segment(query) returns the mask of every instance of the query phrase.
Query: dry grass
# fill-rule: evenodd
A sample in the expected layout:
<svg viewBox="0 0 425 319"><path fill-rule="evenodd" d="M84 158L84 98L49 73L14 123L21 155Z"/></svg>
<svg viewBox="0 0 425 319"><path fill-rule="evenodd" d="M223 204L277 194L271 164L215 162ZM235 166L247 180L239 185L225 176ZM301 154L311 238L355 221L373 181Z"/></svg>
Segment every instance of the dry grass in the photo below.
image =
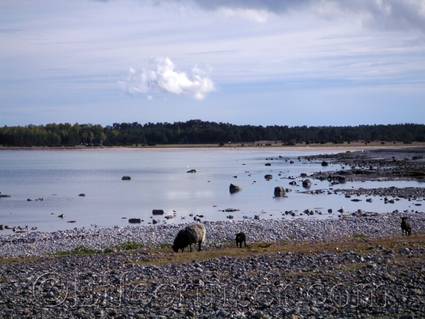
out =
<svg viewBox="0 0 425 319"><path fill-rule="evenodd" d="M152 249L150 259L134 261L138 264L148 265L184 264L196 261L202 261L214 259L222 257L245 258L262 255L271 255L279 253L308 254L329 253L341 253L349 251L353 251L359 254L366 254L379 247L386 249L398 250L405 247L414 248L425 248L425 235L416 235L408 237L395 237L376 239L367 239L363 236L359 238L355 237L349 240L334 242L325 242L313 243L309 242L287 243L283 242L273 243L255 243L250 245L246 248L226 247L220 248L213 248L199 252L198 251L179 253L174 253L164 248L157 251Z"/></svg>
<svg viewBox="0 0 425 319"><path fill-rule="evenodd" d="M49 257L40 257L32 256L30 257L0 257L0 266L6 265L23 264L28 264L38 262L44 260L46 259L44 258L51 258Z"/></svg>
<svg viewBox="0 0 425 319"><path fill-rule="evenodd" d="M354 236L350 239L335 242L294 242L254 243L245 248L237 248L234 246L227 246L219 248L210 248L206 250L180 253L174 253L169 245L164 245L158 248L144 247L143 250L148 253L144 259L133 259L133 252L125 249L121 250L120 253L127 253L129 262L141 265L156 265L179 264L189 263L195 261L204 261L223 257L242 258L248 258L253 256L270 255L281 253L306 254L331 253L341 253L349 251L353 251L359 254L367 254L378 247L386 249L391 249L397 252L402 248L425 248L425 234L419 234L406 237L400 236L376 239L370 239L364 236ZM77 251L63 252L58 253L53 256L43 257L6 257L0 258L0 265L6 265L42 262L48 259L61 258L64 256L72 256L77 257L98 254L98 252L75 250ZM401 256L397 256L396 262L402 263L413 262L412 258ZM111 256L115 253L107 253ZM137 256L137 249L134 250ZM130 248L134 248L132 244Z"/></svg>

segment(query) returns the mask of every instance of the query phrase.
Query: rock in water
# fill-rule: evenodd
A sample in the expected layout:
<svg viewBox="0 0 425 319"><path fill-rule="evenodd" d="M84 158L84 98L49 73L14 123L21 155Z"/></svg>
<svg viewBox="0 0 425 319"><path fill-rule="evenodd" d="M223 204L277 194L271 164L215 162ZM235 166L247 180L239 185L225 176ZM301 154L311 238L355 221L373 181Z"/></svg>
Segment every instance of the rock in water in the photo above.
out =
<svg viewBox="0 0 425 319"><path fill-rule="evenodd" d="M284 188L279 186L278 186L274 188L274 196L277 197L284 197L286 193Z"/></svg>
<svg viewBox="0 0 425 319"><path fill-rule="evenodd" d="M123 181L127 181L131 180L131 177L129 176L122 176L121 180Z"/></svg>
<svg viewBox="0 0 425 319"><path fill-rule="evenodd" d="M164 210L160 209L153 209L152 212L153 215L164 215Z"/></svg>
<svg viewBox="0 0 425 319"><path fill-rule="evenodd" d="M229 188L229 192L232 194L240 191L242 189L238 186L233 184L230 184Z"/></svg>
<svg viewBox="0 0 425 319"><path fill-rule="evenodd" d="M304 188L310 188L312 183L311 184L311 180L310 179L306 179L304 180L303 180L302 184Z"/></svg>
<svg viewBox="0 0 425 319"><path fill-rule="evenodd" d="M128 221L129 223L134 224L139 224L141 223L141 219L139 218L129 218Z"/></svg>

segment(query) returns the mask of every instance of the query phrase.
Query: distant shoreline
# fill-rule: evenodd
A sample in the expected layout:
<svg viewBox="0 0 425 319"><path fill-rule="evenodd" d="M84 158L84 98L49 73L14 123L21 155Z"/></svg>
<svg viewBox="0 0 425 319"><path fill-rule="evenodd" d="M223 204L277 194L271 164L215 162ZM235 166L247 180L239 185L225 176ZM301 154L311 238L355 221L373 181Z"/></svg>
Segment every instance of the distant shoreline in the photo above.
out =
<svg viewBox="0 0 425 319"><path fill-rule="evenodd" d="M358 142L359 143L341 144L330 143L320 144L299 144L293 145L271 144L240 143L220 145L216 144L166 144L150 146L56 146L52 147L46 146L30 146L26 147L6 146L0 146L0 151L23 150L32 150L36 151L45 150L60 151L85 150L89 151L102 150L147 150L170 149L254 149L278 149L304 151L305 150L318 150L341 149L353 150L370 149L377 149L408 148L425 147L425 142L416 142L411 144L397 143L389 143L381 144L381 142L373 142L366 144Z"/></svg>

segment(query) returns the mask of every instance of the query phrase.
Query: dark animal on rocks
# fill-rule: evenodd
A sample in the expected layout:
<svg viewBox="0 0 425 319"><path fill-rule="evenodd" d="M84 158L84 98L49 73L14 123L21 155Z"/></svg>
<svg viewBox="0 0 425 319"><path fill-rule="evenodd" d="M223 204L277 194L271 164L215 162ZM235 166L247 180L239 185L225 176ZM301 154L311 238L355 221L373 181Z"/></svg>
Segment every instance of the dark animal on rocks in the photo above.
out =
<svg viewBox="0 0 425 319"><path fill-rule="evenodd" d="M401 217L401 225L402 235L410 236L411 234L411 226L409 222L407 221L407 217Z"/></svg>
<svg viewBox="0 0 425 319"><path fill-rule="evenodd" d="M246 246L246 237L245 233L241 232L237 234L236 235L236 243L237 247L238 247L242 248L242 244L243 244L245 248Z"/></svg>
<svg viewBox="0 0 425 319"><path fill-rule="evenodd" d="M198 251L201 251L201 244L205 241L206 237L206 230L204 224L194 224L189 226L179 231L174 241L172 248L174 252L178 252L179 248L183 252L186 247L189 246L191 252L192 250L192 244L198 244Z"/></svg>

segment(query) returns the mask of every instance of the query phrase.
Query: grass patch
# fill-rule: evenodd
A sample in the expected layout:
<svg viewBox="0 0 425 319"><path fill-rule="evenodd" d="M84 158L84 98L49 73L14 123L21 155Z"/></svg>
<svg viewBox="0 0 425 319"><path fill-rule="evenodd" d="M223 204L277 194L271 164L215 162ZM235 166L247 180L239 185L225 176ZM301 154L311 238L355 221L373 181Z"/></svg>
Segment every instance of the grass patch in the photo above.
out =
<svg viewBox="0 0 425 319"><path fill-rule="evenodd" d="M33 256L29 256L27 257L0 257L0 265L6 265L23 264L27 264L34 263L41 260L46 260L44 259L49 257L41 257Z"/></svg>
<svg viewBox="0 0 425 319"><path fill-rule="evenodd" d="M131 250L135 250L139 249L144 248L144 244L131 241L129 241L116 246L117 251L118 250L122 250L126 251Z"/></svg>
<svg viewBox="0 0 425 319"><path fill-rule="evenodd" d="M88 248L84 246L79 246L74 249L69 251L59 251L55 253L54 252L54 256L62 257L67 256L88 256L100 254L103 252L94 249Z"/></svg>
<svg viewBox="0 0 425 319"><path fill-rule="evenodd" d="M368 237L366 235L358 233L354 234L353 235L353 239L366 242L368 241Z"/></svg>
<svg viewBox="0 0 425 319"><path fill-rule="evenodd" d="M361 240L356 236L345 240L330 242L297 242L253 243L244 248L238 248L231 246L216 248L210 248L199 252L195 249L193 252L173 253L169 247L161 249L152 249L149 259L133 261L137 264L144 265L154 265L158 266L170 264L180 264L189 263L195 261L204 261L222 257L245 258L262 255L271 255L279 253L308 254L333 253L337 254L352 251L362 255L370 254L372 250L379 248L390 249L394 250L396 254L400 248L405 247L425 247L425 235L413 235L409 237L403 237L399 236L386 238L374 239L365 239L365 236L360 236ZM356 271L363 267L351 265L342 271Z"/></svg>

